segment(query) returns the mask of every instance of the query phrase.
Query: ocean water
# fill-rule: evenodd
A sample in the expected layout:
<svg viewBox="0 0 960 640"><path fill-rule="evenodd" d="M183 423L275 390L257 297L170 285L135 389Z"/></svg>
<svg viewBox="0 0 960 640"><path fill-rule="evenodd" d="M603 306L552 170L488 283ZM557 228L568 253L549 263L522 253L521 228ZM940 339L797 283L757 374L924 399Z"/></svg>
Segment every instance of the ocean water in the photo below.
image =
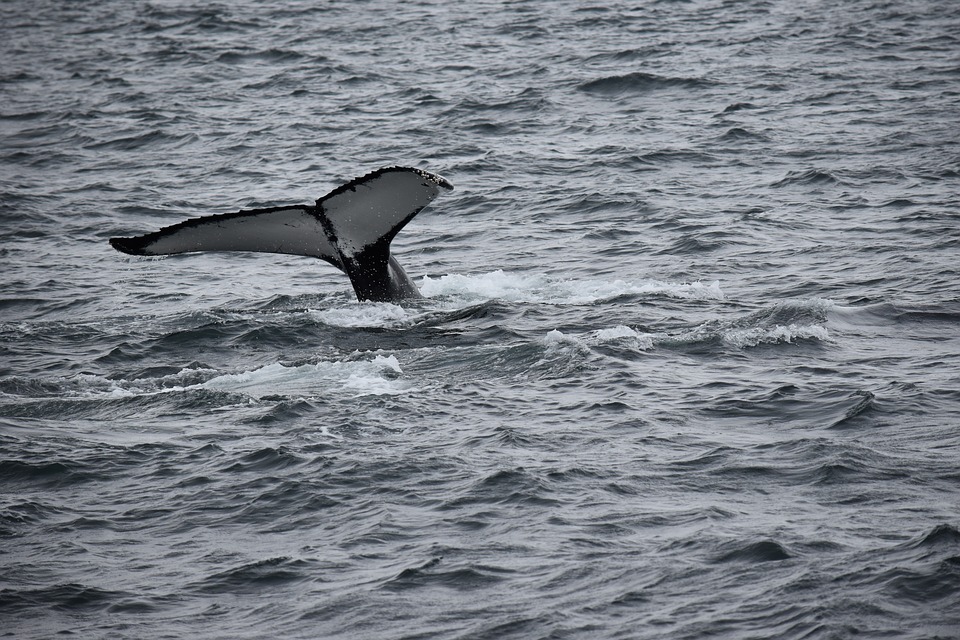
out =
<svg viewBox="0 0 960 640"><path fill-rule="evenodd" d="M0 6L0 636L14 638L960 638L960 9L950 0L551 2L71 2L13 0ZM426 297L405 305L357 303L347 279L326 263L306 258L245 254L197 254L156 260L127 258L109 248L108 237L144 233L189 217L314 200L347 179L394 163L436 171L455 184L400 233L393 250Z"/></svg>

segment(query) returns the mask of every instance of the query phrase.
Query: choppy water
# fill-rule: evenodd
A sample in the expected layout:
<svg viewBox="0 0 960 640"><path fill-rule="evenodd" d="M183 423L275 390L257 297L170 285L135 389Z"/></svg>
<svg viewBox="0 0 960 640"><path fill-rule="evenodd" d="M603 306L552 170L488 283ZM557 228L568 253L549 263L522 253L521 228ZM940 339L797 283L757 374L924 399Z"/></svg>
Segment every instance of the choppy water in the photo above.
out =
<svg viewBox="0 0 960 640"><path fill-rule="evenodd" d="M946 638L960 636L960 15L952 1L570 2L74 3L42 1L0 3L0 310L0 634L6 637L215 638ZM356 303L347 279L319 260L262 255L199 255L134 261L110 250L106 238L145 232L192 216L313 200L346 179L392 163L440 172L456 185L400 233L394 251L428 298L407 306Z"/></svg>

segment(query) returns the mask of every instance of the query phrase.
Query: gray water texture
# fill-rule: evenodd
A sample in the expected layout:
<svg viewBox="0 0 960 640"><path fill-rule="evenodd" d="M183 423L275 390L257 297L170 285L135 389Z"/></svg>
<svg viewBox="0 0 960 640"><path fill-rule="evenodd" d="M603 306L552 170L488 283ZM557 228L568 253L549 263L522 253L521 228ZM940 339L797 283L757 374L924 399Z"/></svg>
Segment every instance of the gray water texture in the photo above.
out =
<svg viewBox="0 0 960 640"><path fill-rule="evenodd" d="M12 638L960 638L960 11L953 1L403 2L10 1L0 5L0 636ZM106 239L143 233L195 216L313 201L346 180L386 165L417 166L443 175L457 187L419 214L394 241L394 253L426 297L411 304L357 303L347 279L321 260L257 254L201 254L139 260L113 252Z"/></svg>

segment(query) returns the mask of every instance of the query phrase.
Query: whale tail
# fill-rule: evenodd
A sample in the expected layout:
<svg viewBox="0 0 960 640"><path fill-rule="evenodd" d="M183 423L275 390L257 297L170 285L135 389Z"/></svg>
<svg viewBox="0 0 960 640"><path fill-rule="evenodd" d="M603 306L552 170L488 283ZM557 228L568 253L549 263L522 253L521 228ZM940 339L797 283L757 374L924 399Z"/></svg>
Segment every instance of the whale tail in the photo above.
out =
<svg viewBox="0 0 960 640"><path fill-rule="evenodd" d="M396 301L419 296L419 291L390 252L390 242L404 226L444 190L452 190L453 186L441 176L415 168L387 167L370 173L338 187L312 205L273 207L193 218L142 236L110 238L109 242L118 251L132 255L153 256L205 251L247 251L312 256L329 262L348 276L360 301Z"/></svg>

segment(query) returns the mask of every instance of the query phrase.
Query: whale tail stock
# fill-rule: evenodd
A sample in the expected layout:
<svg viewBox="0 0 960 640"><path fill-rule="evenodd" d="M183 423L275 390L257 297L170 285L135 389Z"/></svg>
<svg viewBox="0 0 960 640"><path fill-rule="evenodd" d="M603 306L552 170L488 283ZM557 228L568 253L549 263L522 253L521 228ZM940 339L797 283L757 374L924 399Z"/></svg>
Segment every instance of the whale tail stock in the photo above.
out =
<svg viewBox="0 0 960 640"><path fill-rule="evenodd" d="M111 238L109 242L118 251L132 255L153 256L205 251L247 251L312 256L329 262L349 276L359 301L397 301L420 296L419 291L390 252L390 242L404 226L444 190L452 190L453 186L441 176L415 168L385 167L350 181L317 200L315 205L299 205L248 210L189 219L148 234L134 237Z"/></svg>

